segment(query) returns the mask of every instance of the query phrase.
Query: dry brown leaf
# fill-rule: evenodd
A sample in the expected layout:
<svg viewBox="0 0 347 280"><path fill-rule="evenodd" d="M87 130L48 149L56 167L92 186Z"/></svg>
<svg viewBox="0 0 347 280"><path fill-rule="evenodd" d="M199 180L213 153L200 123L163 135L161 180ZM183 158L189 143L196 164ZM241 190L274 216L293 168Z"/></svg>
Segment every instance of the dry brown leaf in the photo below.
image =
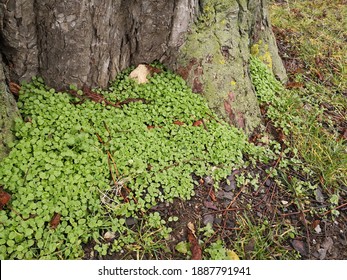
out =
<svg viewBox="0 0 347 280"><path fill-rule="evenodd" d="M0 210L2 210L5 205L10 201L11 197L11 195L4 191L5 190L0 189Z"/></svg>
<svg viewBox="0 0 347 280"><path fill-rule="evenodd" d="M184 123L178 120L174 121L173 123L180 126L184 125Z"/></svg>
<svg viewBox="0 0 347 280"><path fill-rule="evenodd" d="M146 83L148 82L147 75L151 74L150 73L150 71L145 64L140 64L130 73L129 77L133 79L139 83L139 84Z"/></svg>
<svg viewBox="0 0 347 280"><path fill-rule="evenodd" d="M61 215L58 213L54 213L54 214L50 222L50 226L52 229L56 229L60 222Z"/></svg>
<svg viewBox="0 0 347 280"><path fill-rule="evenodd" d="M291 242L290 242L294 249L300 253L301 255L306 256L308 255L306 246L304 242L304 241L299 240L297 239L293 239L295 240L291 240Z"/></svg>
<svg viewBox="0 0 347 280"><path fill-rule="evenodd" d="M188 230L190 230L190 231L194 236L195 237L196 237L194 224L191 222L190 221L187 225Z"/></svg>
<svg viewBox="0 0 347 280"><path fill-rule="evenodd" d="M209 208L210 209L218 211L219 210L212 201L204 201L203 203L205 207Z"/></svg>
<svg viewBox="0 0 347 280"><path fill-rule="evenodd" d="M9 85L10 92L15 96L17 97L19 96L19 92L21 88L20 85L17 84L13 82L10 82Z"/></svg>
<svg viewBox="0 0 347 280"><path fill-rule="evenodd" d="M201 260L202 258L202 251L197 238L195 234L195 228L193 223L189 222L187 225L188 231L188 240L190 244L191 254L192 252L192 260Z"/></svg>
<svg viewBox="0 0 347 280"><path fill-rule="evenodd" d="M199 126L203 124L203 121L202 120L198 120L194 122L193 125L194 126Z"/></svg>

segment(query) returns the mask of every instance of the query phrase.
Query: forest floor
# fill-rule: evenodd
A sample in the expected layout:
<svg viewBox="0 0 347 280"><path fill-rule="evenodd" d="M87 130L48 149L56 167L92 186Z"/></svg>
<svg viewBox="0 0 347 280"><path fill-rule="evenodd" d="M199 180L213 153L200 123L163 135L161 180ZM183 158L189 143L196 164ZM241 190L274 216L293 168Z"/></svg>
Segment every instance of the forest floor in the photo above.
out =
<svg viewBox="0 0 347 280"><path fill-rule="evenodd" d="M347 92L346 65L347 45L346 20L347 16L346 1L339 0L327 1L294 1L272 1L270 9L273 27L280 53L287 71L289 80L286 86L287 90L300 97L302 104L299 114L308 123L308 127L297 127L288 136L291 147L297 149L302 162L302 173L290 168L285 171L279 167L287 159L279 157L273 164L274 172L278 172L278 177L266 175L265 166L258 165L257 170L247 170L251 174L260 174L261 182L260 186L256 191L250 186L236 187L235 176L239 171L229 175L228 181L220 183L220 189L216 192L208 178L196 178L195 196L189 201L177 200L172 204L161 203L152 210L164 217L177 216L179 221L168 225L174 228L169 241L158 241L156 248L144 248L140 252L128 251L106 257L121 259L174 259L191 258L189 247L194 246L187 241L190 230L187 226L190 222L195 224L201 250L209 253L209 258L218 258L218 254L224 254L227 247L231 258L250 259L347 259L347 172L346 151L347 129ZM272 134L276 139L281 138L281 132L274 128L274 123L267 115L267 108L262 108L266 133ZM98 258L86 247L87 258ZM320 113L317 117L316 108Z"/></svg>

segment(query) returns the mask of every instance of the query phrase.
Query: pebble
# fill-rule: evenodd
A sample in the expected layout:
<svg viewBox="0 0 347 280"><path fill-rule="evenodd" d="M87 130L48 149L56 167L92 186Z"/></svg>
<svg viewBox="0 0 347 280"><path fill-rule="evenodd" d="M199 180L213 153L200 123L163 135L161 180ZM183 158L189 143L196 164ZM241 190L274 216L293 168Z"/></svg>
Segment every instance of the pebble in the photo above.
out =
<svg viewBox="0 0 347 280"><path fill-rule="evenodd" d="M319 224L313 229L317 232L315 233L319 233L318 234L322 232L320 225Z"/></svg>
<svg viewBox="0 0 347 280"><path fill-rule="evenodd" d="M231 192L224 192L224 198L230 200L232 200L234 196L235 195Z"/></svg>
<svg viewBox="0 0 347 280"><path fill-rule="evenodd" d="M204 215L203 218L203 224L205 225L210 224L212 225L214 221L214 215L212 214L206 214L208 215Z"/></svg>

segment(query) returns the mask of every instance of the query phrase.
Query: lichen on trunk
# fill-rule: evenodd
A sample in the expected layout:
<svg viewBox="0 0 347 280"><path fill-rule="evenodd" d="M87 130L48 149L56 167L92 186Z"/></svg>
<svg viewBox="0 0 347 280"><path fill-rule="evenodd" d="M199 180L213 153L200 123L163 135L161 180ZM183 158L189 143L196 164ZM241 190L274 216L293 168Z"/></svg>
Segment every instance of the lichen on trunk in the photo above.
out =
<svg viewBox="0 0 347 280"><path fill-rule="evenodd" d="M194 92L204 94L210 107L216 111L218 115L229 121L229 123L243 129L248 133L260 124L260 113L258 104L250 78L249 69L250 49L254 39L253 32L271 32L271 28L260 26L264 19L258 20L264 11L260 5L251 0L211 0L201 2L201 14L188 34L185 42L180 49L177 64L177 71L190 83ZM270 49L272 60L278 61L279 57L274 48Z"/></svg>

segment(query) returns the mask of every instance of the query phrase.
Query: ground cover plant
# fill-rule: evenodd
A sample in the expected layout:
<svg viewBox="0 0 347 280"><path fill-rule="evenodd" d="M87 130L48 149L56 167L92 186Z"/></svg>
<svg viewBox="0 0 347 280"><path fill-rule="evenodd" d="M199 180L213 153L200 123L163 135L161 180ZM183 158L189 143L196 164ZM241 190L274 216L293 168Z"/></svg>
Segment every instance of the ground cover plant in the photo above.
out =
<svg viewBox="0 0 347 280"><path fill-rule="evenodd" d="M244 160L243 154L253 153L254 159L267 161L269 156L265 149L249 143L242 132L225 124L210 111L201 97L193 94L181 78L169 72L164 71L153 76L148 84L139 85L128 77L129 71L119 76L108 91L91 93L102 99L101 103L90 100L81 100L85 92L71 87L70 93L58 92L45 86L41 78L34 78L31 83L22 85L18 105L24 120L17 119L15 131L18 140L7 158L1 163L0 182L12 197L8 208L0 212L1 228L0 242L1 258L83 258L82 244L95 240L95 250L104 255L109 251L120 251L125 246L138 245L138 236L126 227L126 218L142 219L142 230L157 231L156 238L165 239L170 231L158 213L146 213L159 202L172 202L176 197L188 201L194 194L194 183L191 176L210 176L217 182L226 177L230 170L248 166L250 163ZM141 241L148 247L151 239ZM100 239L113 240L109 243L102 243Z"/></svg>

